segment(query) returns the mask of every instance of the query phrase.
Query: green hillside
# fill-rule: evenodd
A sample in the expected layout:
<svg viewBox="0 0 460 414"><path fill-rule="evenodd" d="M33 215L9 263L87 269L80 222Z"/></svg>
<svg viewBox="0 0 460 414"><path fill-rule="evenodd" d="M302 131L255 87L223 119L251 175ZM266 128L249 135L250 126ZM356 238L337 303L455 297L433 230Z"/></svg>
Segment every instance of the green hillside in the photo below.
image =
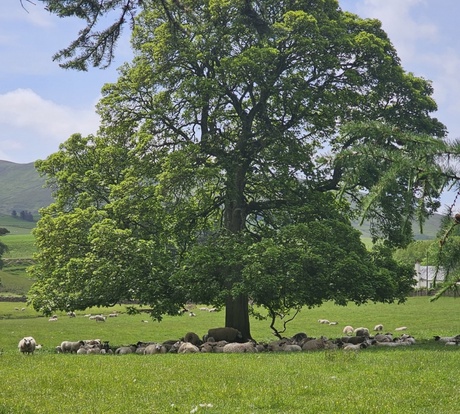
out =
<svg viewBox="0 0 460 414"><path fill-rule="evenodd" d="M44 188L45 181L36 170L33 163L23 164L19 164L0 160L0 213L10 215L13 210L19 211L27 211L37 215L39 209L48 205L52 202L51 190Z"/></svg>

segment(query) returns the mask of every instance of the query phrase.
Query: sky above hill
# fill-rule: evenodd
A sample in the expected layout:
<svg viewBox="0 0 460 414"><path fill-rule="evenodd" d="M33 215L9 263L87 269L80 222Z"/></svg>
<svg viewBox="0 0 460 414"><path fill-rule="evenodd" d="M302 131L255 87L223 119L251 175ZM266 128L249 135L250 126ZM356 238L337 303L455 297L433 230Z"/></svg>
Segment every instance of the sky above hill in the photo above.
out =
<svg viewBox="0 0 460 414"><path fill-rule="evenodd" d="M65 141L72 133L79 132L85 135L96 132L99 123L94 107L100 97L101 87L106 83L115 82L117 78L117 69L123 62L131 59L128 27L118 45L115 63L106 70L91 68L85 73L62 69L51 59L54 53L67 46L84 26L82 22L70 18L61 19L47 12L39 0L34 1L35 5L23 0L24 10L19 0L2 1L0 20L0 159L17 163L26 163L45 158L58 149L59 144ZM434 97L438 105L438 112L434 115L447 126L450 138L460 138L460 102L457 98L460 94L460 26L457 21L460 14L460 0L338 0L341 8L364 17L379 19L397 50L405 70L432 81L435 92ZM443 198L443 203L451 203L454 195L446 194Z"/></svg>

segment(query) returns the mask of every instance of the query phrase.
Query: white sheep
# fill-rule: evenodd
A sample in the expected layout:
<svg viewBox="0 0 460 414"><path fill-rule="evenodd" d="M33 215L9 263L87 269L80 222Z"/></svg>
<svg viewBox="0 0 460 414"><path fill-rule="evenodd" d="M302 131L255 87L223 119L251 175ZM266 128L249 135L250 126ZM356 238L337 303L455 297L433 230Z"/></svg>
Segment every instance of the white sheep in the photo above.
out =
<svg viewBox="0 0 460 414"><path fill-rule="evenodd" d="M444 342L453 342L460 341L460 335L456 335L456 336L443 337L439 336L434 336L435 341Z"/></svg>
<svg viewBox="0 0 460 414"><path fill-rule="evenodd" d="M25 337L20 340L18 344L18 348L21 353L26 354L33 354L36 348L37 344L34 338L30 336L29 337Z"/></svg>
<svg viewBox="0 0 460 414"><path fill-rule="evenodd" d="M178 341L179 342L174 345L177 346L178 344L177 353L196 353L200 352L200 349L198 347L198 346L191 344L193 343Z"/></svg>
<svg viewBox="0 0 460 414"><path fill-rule="evenodd" d="M247 342L241 343L237 343L235 342L226 344L223 348L223 353L253 353L257 352L254 342L249 341Z"/></svg>
<svg viewBox="0 0 460 414"><path fill-rule="evenodd" d="M55 315L51 317L47 320L50 322L54 322L58 320L57 316Z"/></svg>
<svg viewBox="0 0 460 414"><path fill-rule="evenodd" d="M383 324L378 324L374 327L374 331L379 331L379 332L383 331L384 327L383 328Z"/></svg>
<svg viewBox="0 0 460 414"><path fill-rule="evenodd" d="M323 324L329 324L330 322L329 320L325 319L320 319L319 318L318 323Z"/></svg>
<svg viewBox="0 0 460 414"><path fill-rule="evenodd" d="M78 350L85 345L84 341L78 341L74 342L70 341L63 341L60 346L62 352L65 353L77 353Z"/></svg>
<svg viewBox="0 0 460 414"><path fill-rule="evenodd" d="M407 327L406 326L402 326L402 327L395 328L395 331L402 331L407 330Z"/></svg>
<svg viewBox="0 0 460 414"><path fill-rule="evenodd" d="M352 326L348 325L344 327L342 333L343 331L343 334L351 336L353 334L354 330L354 328Z"/></svg>
<svg viewBox="0 0 460 414"><path fill-rule="evenodd" d="M156 343L148 345L145 349L144 348L143 354L147 355L158 354L162 354L167 353L167 350L165 346L161 344L157 343Z"/></svg>
<svg viewBox="0 0 460 414"><path fill-rule="evenodd" d="M102 315L95 315L95 321L98 322L104 322L106 321L106 317Z"/></svg>

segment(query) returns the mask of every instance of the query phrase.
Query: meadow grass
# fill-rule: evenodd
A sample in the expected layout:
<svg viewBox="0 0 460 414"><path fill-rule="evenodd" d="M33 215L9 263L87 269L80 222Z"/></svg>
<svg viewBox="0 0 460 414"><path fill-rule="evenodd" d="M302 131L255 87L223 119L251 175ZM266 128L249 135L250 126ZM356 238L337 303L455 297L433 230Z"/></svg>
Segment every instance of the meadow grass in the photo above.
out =
<svg viewBox="0 0 460 414"><path fill-rule="evenodd" d="M88 320L83 314L127 310L123 305L108 309L91 308L73 318L58 312L58 322L50 322L28 307L21 311L22 304L0 302L0 375L3 380L0 389L0 413L64 413L77 411L83 413L205 413L360 413L457 413L460 405L460 347L447 347L433 340L433 335L451 335L460 333L460 299L444 298L431 304L426 297L416 297L402 305L376 304L341 307L328 303L319 308L303 310L288 327L287 336L306 331L310 336L323 335L334 338L340 336L344 324L372 327L381 322L389 332L402 325L417 339L417 345L392 349L372 348L356 352L331 351L294 354L272 353L249 354L127 355L80 355L54 354L54 347L62 341L96 338L109 341L112 346L145 341L160 341L179 338L190 330L202 335L210 328L224 325L224 312L211 313L195 310L196 316L165 317L162 322L141 322L148 319L145 314L135 315L122 314L116 318L108 318L105 323ZM28 335L34 336L44 347L32 356L21 355L17 349L18 339ZM253 337L260 342L273 339L267 321L251 319ZM338 326L318 324L320 318L339 321Z"/></svg>
<svg viewBox="0 0 460 414"><path fill-rule="evenodd" d="M34 237L29 229L29 233L19 234L10 234L2 237L0 241L5 244L8 248L8 252L3 255L3 258L8 259L28 259L32 257L36 250L34 243Z"/></svg>

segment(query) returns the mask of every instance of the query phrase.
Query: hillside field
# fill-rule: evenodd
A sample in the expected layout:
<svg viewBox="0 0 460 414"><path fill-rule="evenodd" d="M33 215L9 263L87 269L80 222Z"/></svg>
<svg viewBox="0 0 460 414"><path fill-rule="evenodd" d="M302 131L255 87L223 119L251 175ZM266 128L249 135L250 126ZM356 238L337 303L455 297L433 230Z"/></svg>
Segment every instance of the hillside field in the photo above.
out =
<svg viewBox="0 0 460 414"><path fill-rule="evenodd" d="M97 338L108 340L113 347L143 341L160 341L179 338L190 331L203 335L211 327L223 326L224 312L211 313L195 309L196 317L183 316L167 317L160 323L148 320L144 314L128 316L124 306L107 309L89 309L84 312L105 313L117 308L122 314L103 323L87 320L80 311L75 319L59 313L57 322L50 322L27 307L23 310L10 303L0 303L0 374L3 379L0 389L0 413L55 414L74 412L91 413L228 413L293 414L309 412L318 413L396 413L455 414L460 406L460 378L458 374L460 346L448 347L432 339L433 335L452 335L460 333L460 319L456 317L460 308L460 299L444 298L431 304L427 298L410 298L405 305L378 304L338 307L328 303L319 308L304 309L288 327L286 337L302 331L312 336L326 335L331 338L339 336L345 324L372 327L377 323L384 323L386 331L405 324L408 333L416 337L417 343L407 347L389 348L373 347L357 352L337 350L295 353L148 355L82 355L56 354L54 349L61 341ZM44 347L33 355L21 355L16 347L19 339L31 335ZM259 341L273 340L267 321L252 320L252 334ZM324 325L317 322L322 318L338 321L338 325Z"/></svg>

